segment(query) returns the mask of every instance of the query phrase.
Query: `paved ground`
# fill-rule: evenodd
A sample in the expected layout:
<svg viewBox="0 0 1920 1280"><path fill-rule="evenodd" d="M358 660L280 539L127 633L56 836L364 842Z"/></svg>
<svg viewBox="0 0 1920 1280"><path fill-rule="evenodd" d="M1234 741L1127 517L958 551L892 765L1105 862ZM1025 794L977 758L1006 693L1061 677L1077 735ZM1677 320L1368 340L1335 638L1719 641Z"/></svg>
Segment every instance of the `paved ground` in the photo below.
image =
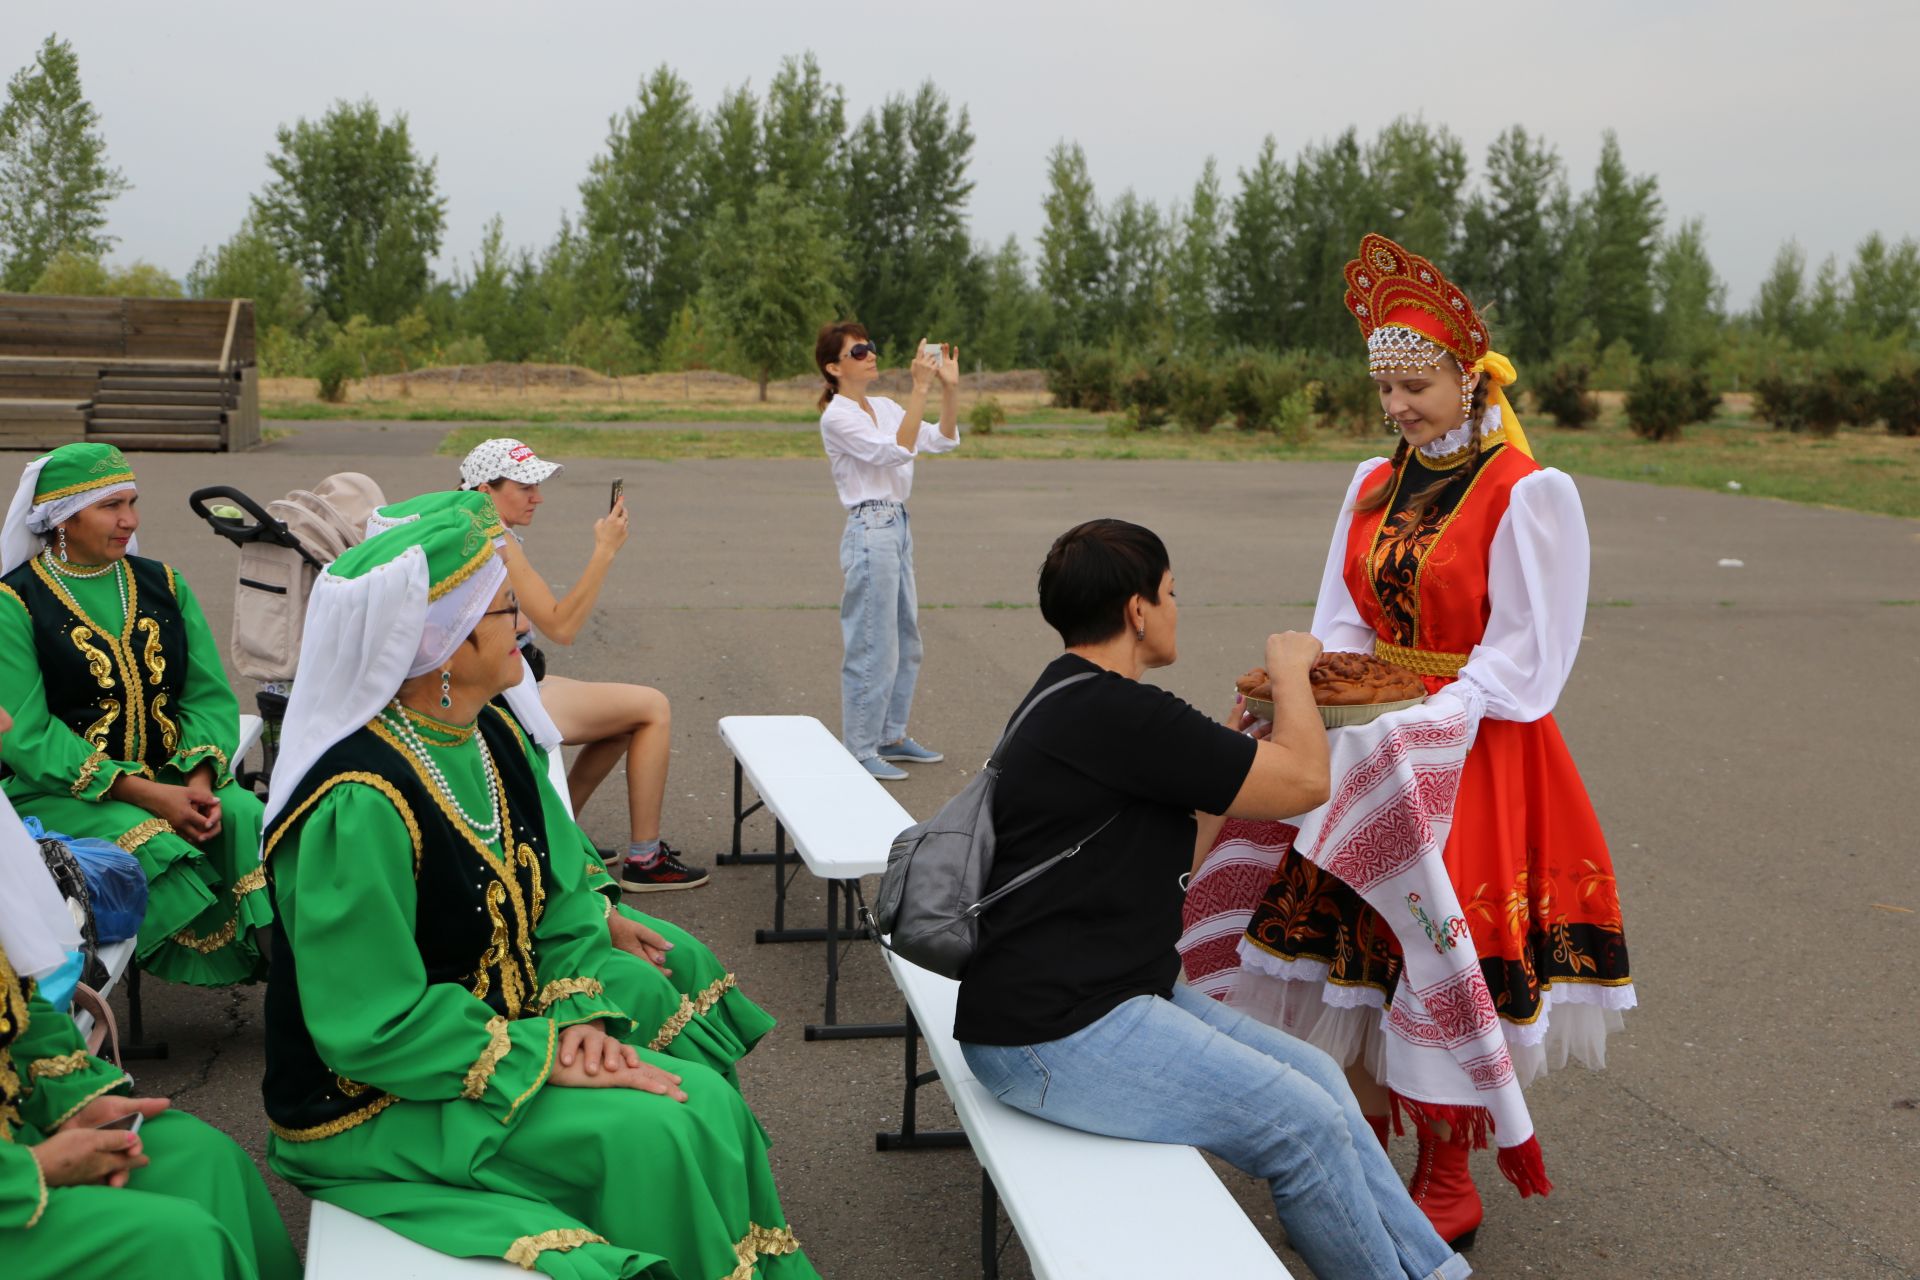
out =
<svg viewBox="0 0 1920 1280"><path fill-rule="evenodd" d="M1615 849L1641 1000L1604 1073L1553 1075L1530 1098L1557 1189L1550 1200L1520 1202L1480 1157L1489 1215L1473 1260L1483 1276L1882 1278L1920 1273L1920 865L1910 819L1920 747L1920 524L1699 492L1582 481L1596 554L1586 642L1559 714ZM897 793L913 814L929 814L984 754L1004 716L1055 647L1032 604L1034 573L1050 537L1080 518L1110 513L1148 522L1168 539L1181 587L1183 658L1160 676L1168 687L1212 709L1272 629L1306 625L1344 464L1029 463L940 460L922 466L913 514L928 655L913 732L949 752L949 764L921 769ZM609 475L624 474L637 525L597 618L557 671L659 684L677 717L667 835L702 857L724 847L731 771L713 725L726 712L807 712L837 728L837 510L823 462L589 462L551 481L531 551L558 584L583 560ZM730 868L705 889L649 902L706 938L784 1025L742 1066L747 1093L777 1141L773 1152L789 1215L823 1272L836 1277L975 1275L978 1170L967 1151L876 1154L871 1133L898 1120L899 1042L803 1043L798 1027L818 1014L823 962L819 946L755 947L750 937L771 909L767 868ZM265 499L339 468L371 471L395 498L452 482L455 461L432 456L440 427L311 426L250 456L141 456L145 549L185 571L226 635L235 556L187 513L183 495L197 484L227 481ZM141 1066L141 1079L259 1149L260 992L208 993L149 985L149 1024L173 1042L171 1059ZM876 955L861 950L842 984L847 1017L889 1016L899 1007ZM601 844L618 834L619 779L584 814ZM1229 1170L1227 1182L1278 1243L1263 1190ZM298 1235L307 1216L296 1192L275 1187ZM804 876L795 886L803 916L824 908ZM1028 1274L1018 1241L1006 1248L1006 1276ZM1114 1224L1116 1231L1180 1231L1170 1222Z"/></svg>

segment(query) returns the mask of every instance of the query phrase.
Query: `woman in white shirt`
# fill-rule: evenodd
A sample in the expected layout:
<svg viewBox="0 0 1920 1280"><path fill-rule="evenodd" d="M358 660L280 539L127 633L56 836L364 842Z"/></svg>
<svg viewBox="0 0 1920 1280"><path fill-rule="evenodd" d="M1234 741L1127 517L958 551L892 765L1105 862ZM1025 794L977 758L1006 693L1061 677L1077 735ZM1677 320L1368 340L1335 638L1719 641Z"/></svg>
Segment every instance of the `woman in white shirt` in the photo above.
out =
<svg viewBox="0 0 1920 1280"><path fill-rule="evenodd" d="M922 346L911 364L912 387L906 405L866 392L879 374L877 349L862 325L848 322L825 325L816 340L816 363L827 384L820 399L822 436L840 501L849 513L839 552L844 581L841 615L844 649L842 673L843 742L875 778L890 781L906 778L898 763L935 763L944 757L907 737L906 729L923 650L919 632L910 525L906 508L917 454L947 452L958 446L958 348ZM937 380L943 400L937 426L923 422L927 394Z"/></svg>

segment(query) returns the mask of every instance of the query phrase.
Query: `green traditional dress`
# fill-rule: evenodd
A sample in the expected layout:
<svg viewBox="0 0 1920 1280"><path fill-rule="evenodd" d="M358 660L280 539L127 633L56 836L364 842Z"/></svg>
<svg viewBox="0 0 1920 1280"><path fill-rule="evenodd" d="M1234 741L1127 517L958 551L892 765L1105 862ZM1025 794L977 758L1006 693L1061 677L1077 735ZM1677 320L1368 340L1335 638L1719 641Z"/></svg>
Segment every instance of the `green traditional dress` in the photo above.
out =
<svg viewBox="0 0 1920 1280"><path fill-rule="evenodd" d="M295 786L267 839L267 876L281 926L268 995L267 1103L272 1167L305 1190L450 1255L503 1257L553 1276L789 1280L816 1275L784 1222L757 1121L722 1073L759 1033L765 1016L745 1001L727 1009L731 986L705 949L678 932L676 984L608 943L605 901L585 889L587 857L572 822L554 822L533 750L505 714L484 710L476 732L391 710L328 748ZM592 1019L636 1046L642 1059L682 1076L686 1102L624 1088L589 1090L552 1084L559 1030ZM683 1001L698 1005L711 989L721 992L672 1027Z"/></svg>
<svg viewBox="0 0 1920 1280"><path fill-rule="evenodd" d="M204 986L255 980L263 971L251 931L271 921L258 854L263 807L251 791L231 785L230 756L238 744L238 707L203 612L186 582L163 563L130 555L104 571L37 555L0 579L0 701L16 722L0 746L0 785L20 813L38 818L50 830L113 841L139 858L149 883L149 904L137 945L141 966L160 978ZM116 778L131 773L178 786L201 764L210 764L222 806L222 832L201 846L191 843L146 810L107 797Z"/></svg>
<svg viewBox="0 0 1920 1280"><path fill-rule="evenodd" d="M145 1121L139 1135L150 1164L133 1172L126 1187L87 1186L48 1188L30 1151L97 1096L129 1092L130 1082L120 1070L88 1054L73 1021L37 996L31 981L21 981L0 951L0 1267L9 1280L63 1280L83 1276L208 1280L297 1280L300 1264L266 1187L246 1153L224 1135L185 1113L167 1111Z"/></svg>

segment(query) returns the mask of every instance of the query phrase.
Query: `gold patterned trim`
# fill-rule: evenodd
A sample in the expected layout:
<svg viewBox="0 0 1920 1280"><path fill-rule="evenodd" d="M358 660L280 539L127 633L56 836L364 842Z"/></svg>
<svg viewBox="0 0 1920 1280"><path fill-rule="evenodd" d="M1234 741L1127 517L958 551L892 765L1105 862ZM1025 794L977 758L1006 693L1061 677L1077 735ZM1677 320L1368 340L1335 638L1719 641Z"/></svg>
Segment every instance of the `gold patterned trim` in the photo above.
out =
<svg viewBox="0 0 1920 1280"><path fill-rule="evenodd" d="M728 972L704 989L700 995L694 998L694 1007L697 1015L703 1016L712 1010L722 997L737 986L737 978L735 974Z"/></svg>
<svg viewBox="0 0 1920 1280"><path fill-rule="evenodd" d="M257 865L254 868L235 881L231 888L232 897L237 901L266 887L266 877L264 865Z"/></svg>
<svg viewBox="0 0 1920 1280"><path fill-rule="evenodd" d="M49 1196L48 1186L45 1180L45 1174L36 1155L33 1160L39 1187L38 1198L34 1212L24 1225L25 1230L36 1226L43 1214L48 1202Z"/></svg>
<svg viewBox="0 0 1920 1280"><path fill-rule="evenodd" d="M429 602L436 602L466 581L483 566L487 559L497 554L491 541L486 541L477 554L443 580L430 586Z"/></svg>
<svg viewBox="0 0 1920 1280"><path fill-rule="evenodd" d="M529 1271L536 1270L536 1260L540 1254L551 1250L566 1251L591 1243L608 1243L606 1238L589 1230L578 1228L549 1230L535 1235L524 1236L517 1238L503 1256L505 1260Z"/></svg>
<svg viewBox="0 0 1920 1280"><path fill-rule="evenodd" d="M133 853L157 835L173 833L173 828L165 819L151 818L138 824L121 835L113 842L126 852Z"/></svg>
<svg viewBox="0 0 1920 1280"><path fill-rule="evenodd" d="M347 783L357 783L377 789L391 802L399 813L408 831L413 847L414 874L418 876L423 850L421 831L409 805L394 785L383 777L362 771L353 771L336 775L320 784L310 796L291 812L283 817L279 825L266 840L262 854L262 866L294 823L335 786Z"/></svg>
<svg viewBox="0 0 1920 1280"><path fill-rule="evenodd" d="M272 1133L283 1140L293 1142L305 1142L325 1139L354 1128L376 1116L399 1099L391 1094L384 1094L378 1099L355 1111L318 1125L300 1129L290 1128L271 1121L269 1126Z"/></svg>
<svg viewBox="0 0 1920 1280"><path fill-rule="evenodd" d="M127 1076L116 1071L113 1078L102 1084L73 1103L66 1111L47 1126L46 1132L53 1132L82 1110L93 1101L111 1091L127 1083Z"/></svg>
<svg viewBox="0 0 1920 1280"><path fill-rule="evenodd" d="M534 1094L546 1081L550 1075L557 1041L558 1029L550 1018L547 1022L549 1033L545 1060L534 1081L510 1104L506 1117L502 1119L503 1124L508 1122L521 1104Z"/></svg>
<svg viewBox="0 0 1920 1280"><path fill-rule="evenodd" d="M528 1008L528 1014L537 1016L562 1000L581 995L597 997L603 994L603 984L596 979L589 977L572 977L548 982Z"/></svg>
<svg viewBox="0 0 1920 1280"><path fill-rule="evenodd" d="M748 1233L734 1246L738 1266L721 1280L753 1280L757 1262L761 1257L790 1255L798 1252L801 1246L789 1228L766 1228L750 1222Z"/></svg>
<svg viewBox="0 0 1920 1280"><path fill-rule="evenodd" d="M232 943L237 935L238 921L237 916L228 920L222 927L203 937L195 934L189 929L182 929L169 936L169 941L205 956Z"/></svg>
<svg viewBox="0 0 1920 1280"><path fill-rule="evenodd" d="M696 996L683 995L678 1010L665 1021L647 1048L662 1053L696 1016L703 1016L710 1011L726 993L737 986L737 976L731 972L712 983Z"/></svg>
<svg viewBox="0 0 1920 1280"><path fill-rule="evenodd" d="M134 473L128 468L119 472L61 488L36 494L33 499L33 505L38 506L66 497L94 489L121 483L137 483Z"/></svg>
<svg viewBox="0 0 1920 1280"><path fill-rule="evenodd" d="M37 557L28 563L33 572L70 612L107 642L127 693L124 760L135 761L144 760L143 730L146 708L138 670L134 659L132 639L139 606L138 580L124 560L116 562L118 574L125 588L125 614L119 635L103 627L88 614L60 580Z"/></svg>
<svg viewBox="0 0 1920 1280"><path fill-rule="evenodd" d="M57 1056L34 1060L29 1067L29 1075L34 1080L58 1078L86 1069L91 1061L91 1056L85 1048Z"/></svg>
<svg viewBox="0 0 1920 1280"><path fill-rule="evenodd" d="M77 798L90 786L102 766L108 762L109 758L103 750L97 750L81 765L71 789L72 794Z"/></svg>
<svg viewBox="0 0 1920 1280"><path fill-rule="evenodd" d="M1494 431L1479 437L1477 450L1472 441L1440 457L1420 456L1420 464L1428 470L1441 471L1456 469L1477 454L1488 454L1495 448L1508 442L1508 432L1504 419L1502 425Z"/></svg>
<svg viewBox="0 0 1920 1280"><path fill-rule="evenodd" d="M1405 647L1376 638L1375 656L1384 661L1398 665L1421 675L1454 678L1469 659L1470 655Z"/></svg>
<svg viewBox="0 0 1920 1280"><path fill-rule="evenodd" d="M223 778L232 770L227 752L215 745L203 744L179 749L175 756L175 769L183 775L190 773L203 758L211 757L216 765L215 778Z"/></svg>
<svg viewBox="0 0 1920 1280"><path fill-rule="evenodd" d="M496 1015L488 1020L486 1028L491 1040L466 1073L461 1096L469 1100L477 1100L482 1097L499 1063L511 1049L509 1024L506 1018Z"/></svg>

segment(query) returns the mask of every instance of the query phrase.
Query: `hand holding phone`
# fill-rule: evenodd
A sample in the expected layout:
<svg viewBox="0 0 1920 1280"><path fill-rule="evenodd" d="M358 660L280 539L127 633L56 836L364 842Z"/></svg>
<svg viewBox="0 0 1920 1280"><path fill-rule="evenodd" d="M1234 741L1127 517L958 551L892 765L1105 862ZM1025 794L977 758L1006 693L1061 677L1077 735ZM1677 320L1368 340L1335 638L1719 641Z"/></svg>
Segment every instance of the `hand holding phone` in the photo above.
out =
<svg viewBox="0 0 1920 1280"><path fill-rule="evenodd" d="M140 1129L144 1119L144 1113L137 1111L133 1111L112 1120L103 1122L94 1128L102 1130L125 1130L132 1133L137 1133Z"/></svg>
<svg viewBox="0 0 1920 1280"><path fill-rule="evenodd" d="M624 495L624 477L616 477L611 483L609 509L610 511L618 507Z"/></svg>

